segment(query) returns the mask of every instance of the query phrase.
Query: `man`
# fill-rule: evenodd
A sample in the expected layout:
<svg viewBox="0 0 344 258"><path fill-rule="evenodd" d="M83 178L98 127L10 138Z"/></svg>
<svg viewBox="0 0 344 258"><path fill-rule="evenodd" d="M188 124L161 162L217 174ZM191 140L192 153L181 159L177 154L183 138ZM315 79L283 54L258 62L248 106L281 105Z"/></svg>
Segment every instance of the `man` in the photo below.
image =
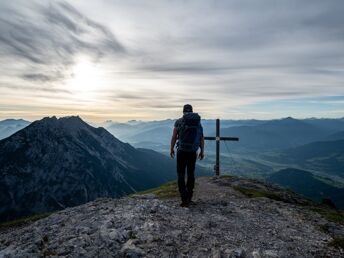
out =
<svg viewBox="0 0 344 258"><path fill-rule="evenodd" d="M170 155L172 159L175 156L174 147L178 138L177 147L177 165L178 183L178 187L181 197L182 203L179 205L187 208L192 201L193 191L195 180L194 172L198 149L201 148L198 156L201 161L204 157L204 142L203 129L200 121L201 119L197 113L193 113L193 109L191 105L187 104L183 108L183 117L177 120L174 125L173 133L171 141ZM185 169L187 169L187 182L185 186Z"/></svg>

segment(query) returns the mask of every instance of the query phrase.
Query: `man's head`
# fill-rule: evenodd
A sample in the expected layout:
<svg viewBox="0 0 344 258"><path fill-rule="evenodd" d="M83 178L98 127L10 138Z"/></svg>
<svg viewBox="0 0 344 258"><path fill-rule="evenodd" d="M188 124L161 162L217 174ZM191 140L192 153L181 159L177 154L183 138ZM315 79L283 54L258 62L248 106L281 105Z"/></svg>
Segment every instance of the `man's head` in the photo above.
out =
<svg viewBox="0 0 344 258"><path fill-rule="evenodd" d="M187 113L193 112L193 109L191 105L190 104L186 104L185 106L184 104L183 111L184 114Z"/></svg>

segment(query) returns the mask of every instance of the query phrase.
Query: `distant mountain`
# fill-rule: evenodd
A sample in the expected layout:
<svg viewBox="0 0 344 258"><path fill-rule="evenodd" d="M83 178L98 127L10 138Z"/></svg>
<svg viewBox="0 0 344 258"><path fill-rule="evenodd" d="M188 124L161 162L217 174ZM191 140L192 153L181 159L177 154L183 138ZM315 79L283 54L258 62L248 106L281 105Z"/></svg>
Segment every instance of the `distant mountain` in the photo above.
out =
<svg viewBox="0 0 344 258"><path fill-rule="evenodd" d="M233 146L233 150L254 151L274 150L294 147L315 141L326 140L328 136L343 130L344 126L344 119L295 119L291 117L272 120L221 120L221 134L224 136L238 136L241 138L240 143ZM126 123L118 123L110 121L105 122L104 125L108 131L123 141L135 144L148 143L149 147L157 144L164 145L169 141L171 130L176 119L167 119L158 121L130 121ZM202 119L202 123L205 136L211 136L215 135L215 119Z"/></svg>
<svg viewBox="0 0 344 258"><path fill-rule="evenodd" d="M122 140L126 140L126 137L137 130L134 126L127 123L110 123L106 125L106 128L109 132Z"/></svg>
<svg viewBox="0 0 344 258"><path fill-rule="evenodd" d="M329 141L315 142L304 145L286 150L282 152L278 159L282 162L291 163L310 169L322 172L325 174L334 175L340 176L344 178L344 140L339 140L335 141Z"/></svg>
<svg viewBox="0 0 344 258"><path fill-rule="evenodd" d="M146 142L150 142L156 144L156 139L161 139L160 140L159 144L166 144L166 134L170 138L171 131L176 120L177 119L164 119L166 120L152 121L137 121L135 120L124 123L120 123L111 121L106 121L102 124L107 130L120 139L131 143ZM221 127L226 128L236 126L250 126L259 125L263 123L268 122L263 120L255 120L221 120ZM202 124L204 131L205 135L215 135L215 119L202 119ZM153 131L156 138L152 138L149 132ZM155 139L155 143L153 142Z"/></svg>
<svg viewBox="0 0 344 258"><path fill-rule="evenodd" d="M30 122L22 119L8 119L0 121L0 140L9 136L25 127L30 124Z"/></svg>
<svg viewBox="0 0 344 258"><path fill-rule="evenodd" d="M297 169L287 168L289 169L284 169L270 175L267 179L267 181L275 183L279 185L290 189L295 192L303 195L307 197L316 201L320 201L325 198L329 198L335 203L338 208L344 209L344 188L335 187L314 176L313 174L307 171Z"/></svg>
<svg viewBox="0 0 344 258"><path fill-rule="evenodd" d="M263 124L252 126L243 126L226 128L221 130L221 136L236 136L240 138L240 144L233 145L233 149L260 151L269 151L293 147L321 139L322 138L329 133L329 130L310 124L306 122L288 117L280 120L272 120Z"/></svg>
<svg viewBox="0 0 344 258"><path fill-rule="evenodd" d="M166 130L158 130L164 128L169 128L173 127L174 121L167 119L168 120L154 121L145 122L143 121L130 121L126 123L120 123L114 122L106 124L106 129L114 135L118 136L121 140L132 143L147 141L151 141L154 142L154 138L149 134L145 136L145 132L149 132L151 130L155 130L156 134L154 135L161 139L160 134L164 136L166 135Z"/></svg>
<svg viewBox="0 0 344 258"><path fill-rule="evenodd" d="M343 118L339 119L323 118L319 119L315 118L311 118L307 119L302 120L317 127L322 128L328 130L330 133L331 134L335 133L339 131L343 131L344 127L344 120Z"/></svg>
<svg viewBox="0 0 344 258"><path fill-rule="evenodd" d="M129 137L130 142L141 142L145 139L150 139L150 142L157 143L165 143L169 144L170 142L171 137L173 128L173 124L172 126L162 126L151 128L147 130L145 130L134 135Z"/></svg>
<svg viewBox="0 0 344 258"><path fill-rule="evenodd" d="M325 138L328 140L344 140L344 131L341 131L330 135L327 137Z"/></svg>
<svg viewBox="0 0 344 258"><path fill-rule="evenodd" d="M100 197L119 197L137 191L156 186L176 177L175 162L166 156L150 150L142 149L136 149L130 145L120 141L103 128L93 128L78 117L67 117L58 119L53 117L36 121L8 138L0 141L0 220L12 219L16 217L55 210L84 203Z"/></svg>

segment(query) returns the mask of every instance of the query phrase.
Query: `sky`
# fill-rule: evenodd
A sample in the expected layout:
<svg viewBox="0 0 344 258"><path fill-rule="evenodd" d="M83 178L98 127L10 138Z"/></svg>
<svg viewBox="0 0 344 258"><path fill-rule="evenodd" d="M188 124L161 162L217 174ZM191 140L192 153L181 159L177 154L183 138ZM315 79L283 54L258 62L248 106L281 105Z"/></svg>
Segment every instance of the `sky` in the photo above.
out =
<svg viewBox="0 0 344 258"><path fill-rule="evenodd" d="M297 118L314 117L344 117L344 1L340 0L224 0L220 1L184 0L167 1L99 0L95 1L73 0L69 1L1 0L0 8L0 119L12 118L39 119L45 116L79 115L90 121L155 120L180 117L183 104L190 103L203 118L246 119L250 118L268 119L292 116Z"/></svg>

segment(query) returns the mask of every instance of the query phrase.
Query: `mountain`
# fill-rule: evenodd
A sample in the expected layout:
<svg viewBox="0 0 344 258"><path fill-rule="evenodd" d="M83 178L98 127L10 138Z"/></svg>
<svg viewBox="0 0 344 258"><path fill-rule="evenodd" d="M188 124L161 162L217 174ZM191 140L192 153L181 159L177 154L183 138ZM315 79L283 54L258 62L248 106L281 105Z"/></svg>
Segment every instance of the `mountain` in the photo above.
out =
<svg viewBox="0 0 344 258"><path fill-rule="evenodd" d="M326 141L314 142L293 148L288 149L282 152L276 159L283 163L295 164L303 167L304 168L310 169L321 172L324 174L332 175L336 175L344 178L344 140L339 140L335 141Z"/></svg>
<svg viewBox="0 0 344 258"><path fill-rule="evenodd" d="M9 136L25 127L30 124L30 122L22 119L8 119L0 121L0 140Z"/></svg>
<svg viewBox="0 0 344 258"><path fill-rule="evenodd" d="M175 162L166 156L150 150L142 149L136 149L130 145L120 141L103 128L93 128L78 117L67 117L58 119L53 117L36 121L8 138L0 141L0 220L5 220L16 217L55 210L84 203L100 197L119 197L137 191L156 186L166 181L176 177Z"/></svg>
<svg viewBox="0 0 344 258"><path fill-rule="evenodd" d="M329 140L344 140L344 131L339 131L341 132L337 132L328 136L326 139Z"/></svg>
<svg viewBox="0 0 344 258"><path fill-rule="evenodd" d="M344 234L343 213L326 207L319 206L295 194L267 184L242 178L226 177L215 178L207 177L197 177L194 195L195 204L187 208L180 207L177 186L175 181L144 193L118 199L104 198L79 206L56 212L45 218L32 223L17 225L11 222L11 227L0 226L0 257L149 257L238 257L266 258L281 257L290 258L329 257L334 258L343 257L342 238Z"/></svg>
<svg viewBox="0 0 344 258"><path fill-rule="evenodd" d="M167 120L153 121L130 121L126 123L121 123L110 121L105 121L103 124L106 129L114 135L118 136L122 140L126 141L132 144L136 143L145 142L151 142L151 144L156 144L158 138L159 142L158 143L162 145L166 144L166 137L168 142L170 141L171 133L174 123L177 119L165 119ZM221 126L224 128L236 126L249 125L257 125L267 122L260 120L221 120ZM215 129L215 119L202 119L202 124L204 131L205 135L214 135ZM151 138L151 132L155 133L154 134L155 138Z"/></svg>
<svg viewBox="0 0 344 258"><path fill-rule="evenodd" d="M343 130L344 124L344 119L295 119L291 117L272 120L221 120L221 135L226 136L238 136L241 138L240 143L233 146L233 151L239 150L244 152L251 151L271 151L294 147L304 144L325 139L330 135ZM104 124L107 130L124 141L135 145L136 146L142 146L144 142L148 147L160 146L164 146L169 143L171 131L175 120L169 119L158 121L135 121L124 123L119 123L108 121ZM215 136L215 119L202 119L202 124L205 136Z"/></svg>
<svg viewBox="0 0 344 258"><path fill-rule="evenodd" d="M232 149L237 150L270 151L293 147L321 139L322 138L329 134L329 130L313 125L303 121L288 117L283 119L269 121L263 124L252 126L243 126L226 128L221 130L221 136L235 136L240 138L240 144L233 145Z"/></svg>
<svg viewBox="0 0 344 258"><path fill-rule="evenodd" d="M173 125L171 126L161 126L148 129L138 133L130 137L129 136L129 141L134 143L138 143L144 141L144 139L150 139L150 142L155 143L164 143L169 144L171 139L173 127Z"/></svg>
<svg viewBox="0 0 344 258"><path fill-rule="evenodd" d="M344 125L344 120L343 118L339 119L323 118L319 119L315 118L311 118L307 119L302 120L317 127L322 128L328 130L331 134L339 131L343 131Z"/></svg>
<svg viewBox="0 0 344 258"><path fill-rule="evenodd" d="M311 199L316 201L320 201L325 198L330 198L335 204L339 208L344 209L344 188L335 187L327 183L323 179L315 177L311 172L306 171L292 168L287 168L289 169L284 169L270 175L267 179L270 182L272 182L284 187L286 187L297 193L301 194Z"/></svg>
<svg viewBox="0 0 344 258"><path fill-rule="evenodd" d="M130 124L126 123L109 123L106 125L106 129L112 134L115 135L121 139L126 140L126 136L132 134L130 133L136 132L137 128L134 126Z"/></svg>

